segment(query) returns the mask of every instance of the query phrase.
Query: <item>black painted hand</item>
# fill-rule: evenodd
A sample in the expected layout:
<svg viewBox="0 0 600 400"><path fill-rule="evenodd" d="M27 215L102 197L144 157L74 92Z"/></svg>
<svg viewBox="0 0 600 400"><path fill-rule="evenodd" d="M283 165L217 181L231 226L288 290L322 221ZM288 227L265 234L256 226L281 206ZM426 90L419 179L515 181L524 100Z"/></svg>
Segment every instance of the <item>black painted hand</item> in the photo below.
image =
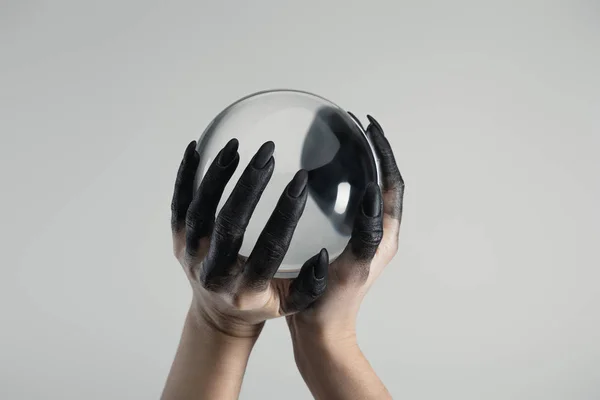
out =
<svg viewBox="0 0 600 400"><path fill-rule="evenodd" d="M216 211L225 187L239 164L238 141L233 138L221 151L207 171L198 189L194 193L194 180L199 162L195 141L189 144L178 172L172 204L172 227L175 255L183 267L193 288L194 297L193 308L198 318L203 318L219 330L235 336L250 336L258 334L265 320L298 312L308 307L326 290L328 255L325 249L305 263L298 277L294 279L279 279L273 278L287 251L297 224L303 212L307 198L307 173L303 170L298 172L283 192L277 205L249 256L245 257L239 254L245 231L255 208L274 171L274 144L268 141L260 148L243 173L218 215Z"/></svg>

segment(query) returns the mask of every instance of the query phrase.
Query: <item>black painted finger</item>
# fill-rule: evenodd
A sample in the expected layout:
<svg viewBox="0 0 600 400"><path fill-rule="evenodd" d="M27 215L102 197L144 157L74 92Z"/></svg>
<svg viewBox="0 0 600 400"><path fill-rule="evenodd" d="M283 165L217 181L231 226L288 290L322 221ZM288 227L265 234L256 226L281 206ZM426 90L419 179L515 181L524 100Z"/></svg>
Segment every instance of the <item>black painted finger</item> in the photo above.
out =
<svg viewBox="0 0 600 400"><path fill-rule="evenodd" d="M308 180L308 173L304 170L300 170L295 175L282 194L276 207L259 237L247 261L244 276L244 284L254 290L262 290L267 286L277 271L286 254L299 220L304 210L308 194L306 188Z"/></svg>
<svg viewBox="0 0 600 400"><path fill-rule="evenodd" d="M237 139L232 139L224 146L210 166L202 180L200 185L189 207L186 217L186 249L189 255L193 256L197 253L201 238L209 237L212 231L214 224L216 211L226 185L229 182L239 163L239 155L237 152L239 144Z"/></svg>
<svg viewBox="0 0 600 400"><path fill-rule="evenodd" d="M372 116L368 115L370 123L367 129L367 132L373 144L375 151L380 162L380 167L382 178L382 183L384 194L386 201L384 212L396 219L401 219L404 188L405 184L402 176L399 170L391 147L389 142L385 136L383 130L380 125Z"/></svg>
<svg viewBox="0 0 600 400"><path fill-rule="evenodd" d="M215 222L209 249L201 276L203 283L208 286L226 284L221 280L231 275L228 269L236 264L238 253L243 241L243 237L253 212L272 175L274 168L274 161L273 157L274 147L274 142L267 142L261 146L245 170L219 214Z"/></svg>
<svg viewBox="0 0 600 400"><path fill-rule="evenodd" d="M370 183L367 187L362 200L361 209L357 214L354 225L354 228L349 242L350 250L357 261L365 261L364 265L366 266L366 270L360 273L366 278L369 272L368 269L369 261L372 260L382 239L383 235L382 210L383 206L381 192L379 186L374 183Z"/></svg>
<svg viewBox="0 0 600 400"><path fill-rule="evenodd" d="M173 232L179 232L185 225L186 214L193 198L194 188L194 180L199 161L198 153L195 151L196 141L192 141L188 145L186 149L177 174L171 205L171 224Z"/></svg>
<svg viewBox="0 0 600 400"><path fill-rule="evenodd" d="M322 249L321 252L310 259L304 264L298 276L291 283L289 294L282 305L282 314L285 315L301 311L311 306L326 290L329 264L329 257L326 249Z"/></svg>

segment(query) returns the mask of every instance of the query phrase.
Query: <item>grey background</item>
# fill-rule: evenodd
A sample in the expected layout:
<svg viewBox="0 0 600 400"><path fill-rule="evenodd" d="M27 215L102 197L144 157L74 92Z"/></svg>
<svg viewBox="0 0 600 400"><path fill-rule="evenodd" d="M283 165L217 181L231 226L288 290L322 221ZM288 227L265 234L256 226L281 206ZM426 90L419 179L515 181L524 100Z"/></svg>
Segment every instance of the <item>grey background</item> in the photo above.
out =
<svg viewBox="0 0 600 400"><path fill-rule="evenodd" d="M0 240L0 399L151 399L159 396L176 347L191 291L170 251L169 206L175 173L185 144L197 137L217 111L244 94L271 87L289 87L316 92L363 116L372 112L385 127L408 185L400 253L367 297L359 319L359 339L363 350L396 399L600 399L599 227L600 71L600 4L595 1L330 1L324 2L242 1L204 2L102 1L0 1ZM283 321L269 323L252 354L241 398L310 398L293 363L289 337Z"/></svg>

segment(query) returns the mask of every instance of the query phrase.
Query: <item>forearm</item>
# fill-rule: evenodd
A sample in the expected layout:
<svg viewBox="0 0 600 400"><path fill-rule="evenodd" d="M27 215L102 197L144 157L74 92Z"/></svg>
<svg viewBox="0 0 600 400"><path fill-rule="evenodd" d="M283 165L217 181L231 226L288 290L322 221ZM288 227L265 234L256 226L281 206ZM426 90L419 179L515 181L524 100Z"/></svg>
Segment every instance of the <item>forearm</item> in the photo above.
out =
<svg viewBox="0 0 600 400"><path fill-rule="evenodd" d="M256 339L232 337L216 330L200 318L191 309L187 316L179 346L162 395L162 400L214 399L238 399L239 393L249 356Z"/></svg>
<svg viewBox="0 0 600 400"><path fill-rule="evenodd" d="M301 338L297 337L293 339L296 360L299 370L311 392L316 399L340 400L369 399L391 399L391 396L361 351L357 343L355 335L339 338L313 337L309 335Z"/></svg>

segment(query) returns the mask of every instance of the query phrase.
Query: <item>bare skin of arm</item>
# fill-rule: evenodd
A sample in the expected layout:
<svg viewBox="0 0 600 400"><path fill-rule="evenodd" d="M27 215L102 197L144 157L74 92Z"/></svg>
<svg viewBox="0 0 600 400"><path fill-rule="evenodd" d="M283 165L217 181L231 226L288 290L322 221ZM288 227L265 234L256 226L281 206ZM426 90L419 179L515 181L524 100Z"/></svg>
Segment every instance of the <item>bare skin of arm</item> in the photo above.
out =
<svg viewBox="0 0 600 400"><path fill-rule="evenodd" d="M379 159L383 185L369 184L363 197L361 211L357 213L351 238L346 249L329 267L328 289L324 295L304 311L287 317L288 324L292 338L297 366L307 385L316 399L338 400L369 399L390 399L391 396L359 348L356 335L356 320L360 305L369 288L396 254L401 219L404 182L398 168L390 145L377 121L370 116L367 131Z"/></svg>
<svg viewBox="0 0 600 400"><path fill-rule="evenodd" d="M163 394L163 399L236 399L239 394L249 355L257 339L229 336L214 328L204 321L196 318L196 312L190 309L185 322L180 343Z"/></svg>

